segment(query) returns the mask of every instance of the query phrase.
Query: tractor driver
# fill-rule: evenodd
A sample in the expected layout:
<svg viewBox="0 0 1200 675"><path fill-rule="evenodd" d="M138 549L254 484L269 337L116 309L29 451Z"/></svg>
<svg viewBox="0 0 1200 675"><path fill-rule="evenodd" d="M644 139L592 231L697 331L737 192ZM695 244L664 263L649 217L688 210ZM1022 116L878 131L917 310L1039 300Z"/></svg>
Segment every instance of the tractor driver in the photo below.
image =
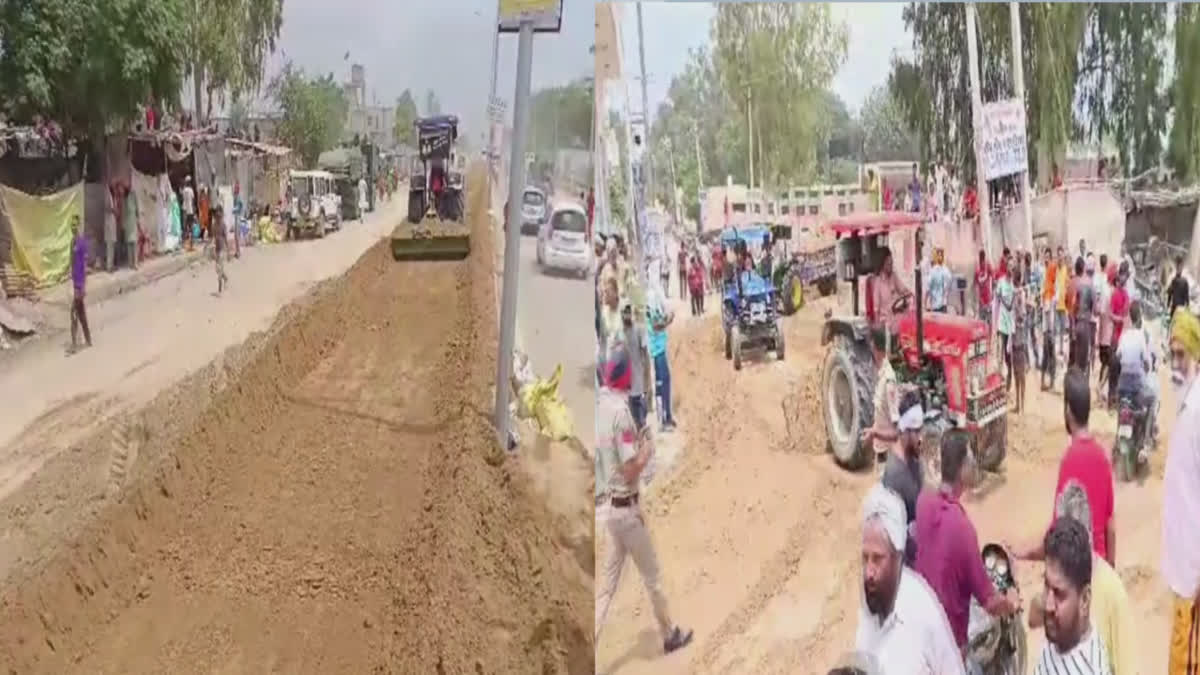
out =
<svg viewBox="0 0 1200 675"><path fill-rule="evenodd" d="M442 196L445 185L446 178L445 173L445 164L442 158L435 157L431 159L430 176L430 188L434 198L434 203L439 214L441 213Z"/></svg>
<svg viewBox="0 0 1200 675"><path fill-rule="evenodd" d="M880 250L880 264L878 270L874 275L872 290L874 297L875 323L877 328L883 328L892 333L896 330L894 306L898 300L912 296L912 292L906 288L895 272L892 252L889 247L884 246Z"/></svg>

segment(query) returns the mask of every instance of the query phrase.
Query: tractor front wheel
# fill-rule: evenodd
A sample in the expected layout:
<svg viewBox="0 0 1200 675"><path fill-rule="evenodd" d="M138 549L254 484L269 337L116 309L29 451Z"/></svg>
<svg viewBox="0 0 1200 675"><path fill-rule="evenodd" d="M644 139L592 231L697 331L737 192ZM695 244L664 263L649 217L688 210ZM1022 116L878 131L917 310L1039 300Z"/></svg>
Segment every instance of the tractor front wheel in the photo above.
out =
<svg viewBox="0 0 1200 675"><path fill-rule="evenodd" d="M873 425L873 400L876 376L873 354L865 343L854 342L844 336L835 339L826 355L822 371L822 408L829 448L838 464L849 470L863 469L874 458L870 444L862 441L862 432Z"/></svg>

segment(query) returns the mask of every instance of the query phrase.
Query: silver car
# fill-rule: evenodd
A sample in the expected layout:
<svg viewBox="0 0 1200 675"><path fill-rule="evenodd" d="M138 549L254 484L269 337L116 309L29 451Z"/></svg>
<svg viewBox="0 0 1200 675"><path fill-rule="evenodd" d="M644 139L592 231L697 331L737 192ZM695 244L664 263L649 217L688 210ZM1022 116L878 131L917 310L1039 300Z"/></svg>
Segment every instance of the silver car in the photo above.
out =
<svg viewBox="0 0 1200 675"><path fill-rule="evenodd" d="M582 277L587 275L592 261L592 252L587 242L587 215L583 208L576 204L565 202L555 204L552 215L539 231L537 245L537 262L543 269L576 274Z"/></svg>
<svg viewBox="0 0 1200 675"><path fill-rule="evenodd" d="M539 189L532 187L527 187L522 195L521 214L521 235L536 235L543 224L547 221L549 204L546 195Z"/></svg>

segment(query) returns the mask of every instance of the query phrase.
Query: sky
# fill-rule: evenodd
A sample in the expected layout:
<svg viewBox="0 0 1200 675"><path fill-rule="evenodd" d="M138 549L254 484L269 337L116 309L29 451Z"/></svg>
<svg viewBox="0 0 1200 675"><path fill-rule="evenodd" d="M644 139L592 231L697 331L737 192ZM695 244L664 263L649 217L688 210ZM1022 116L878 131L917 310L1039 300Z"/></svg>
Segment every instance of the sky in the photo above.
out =
<svg viewBox="0 0 1200 675"><path fill-rule="evenodd" d="M852 112L857 110L873 87L886 83L893 53L911 54L911 38L901 20L902 3L843 3L833 3L834 18L846 22L849 32L848 55L831 87L846 103ZM710 23L715 11L712 3L673 1L643 3L643 25L647 78L647 91L651 116L665 98L672 77L682 71L687 61L689 49L708 44ZM626 71L638 75L637 11L631 4L623 13L621 29ZM632 91L635 109L640 109L640 94L635 87Z"/></svg>
<svg viewBox="0 0 1200 675"><path fill-rule="evenodd" d="M287 59L313 74L333 73L339 81L349 81L350 65L358 62L365 67L369 103L392 104L405 88L411 89L419 107L423 107L426 89L436 90L443 112L457 114L471 134L481 134L486 128L486 110L491 74L492 36L497 0L358 0L342 3L325 0L283 0L284 20L278 48L267 66L267 82ZM564 0L562 32L555 34L539 34L534 37L532 77L533 89L561 84L593 74L594 13L592 0ZM501 34L497 94L511 103L515 89L517 34Z"/></svg>

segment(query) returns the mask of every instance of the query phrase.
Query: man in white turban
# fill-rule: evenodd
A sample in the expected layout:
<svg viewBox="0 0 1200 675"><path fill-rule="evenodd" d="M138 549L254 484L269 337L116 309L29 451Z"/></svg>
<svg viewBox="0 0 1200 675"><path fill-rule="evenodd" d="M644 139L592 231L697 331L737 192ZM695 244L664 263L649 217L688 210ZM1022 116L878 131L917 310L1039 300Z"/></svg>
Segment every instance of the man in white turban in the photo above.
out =
<svg viewBox="0 0 1200 675"><path fill-rule="evenodd" d="M863 576L863 597L860 607L855 650L869 654L879 664L881 675L958 675L964 673L963 657L957 648L945 614L934 593L921 576L903 564L903 554L907 540L906 511L902 498L881 484L875 484L867 495L862 510L863 529L862 552Z"/></svg>

